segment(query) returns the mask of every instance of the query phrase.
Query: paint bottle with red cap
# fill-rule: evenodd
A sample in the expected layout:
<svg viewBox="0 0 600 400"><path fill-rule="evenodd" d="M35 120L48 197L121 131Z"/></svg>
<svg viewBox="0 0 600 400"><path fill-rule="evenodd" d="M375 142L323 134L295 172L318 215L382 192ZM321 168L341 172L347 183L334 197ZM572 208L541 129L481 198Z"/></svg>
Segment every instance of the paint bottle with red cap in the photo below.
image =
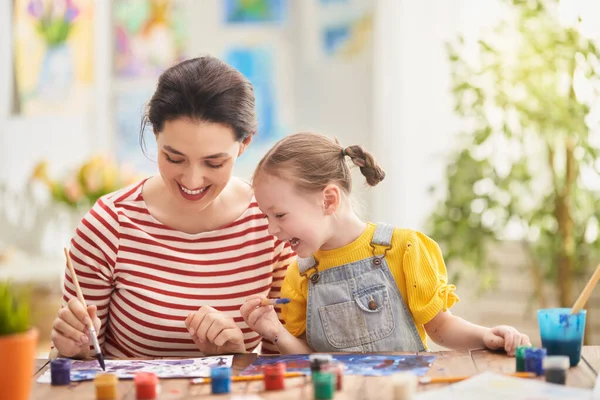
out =
<svg viewBox="0 0 600 400"><path fill-rule="evenodd" d="M153 373L145 372L139 372L134 376L134 381L136 388L136 400L153 400L157 398L159 393L159 381L157 375Z"/></svg>
<svg viewBox="0 0 600 400"><path fill-rule="evenodd" d="M277 363L266 365L263 368L264 382L265 390L285 390L285 378L286 366L284 362L277 362Z"/></svg>

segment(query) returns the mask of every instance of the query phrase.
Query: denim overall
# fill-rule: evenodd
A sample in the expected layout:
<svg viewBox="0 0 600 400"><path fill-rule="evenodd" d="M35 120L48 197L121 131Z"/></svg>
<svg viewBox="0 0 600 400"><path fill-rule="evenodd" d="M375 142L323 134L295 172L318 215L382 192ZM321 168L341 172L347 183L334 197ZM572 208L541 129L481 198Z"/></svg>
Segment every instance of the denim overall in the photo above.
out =
<svg viewBox="0 0 600 400"><path fill-rule="evenodd" d="M386 252L391 248L391 241L394 228L388 225L380 224L376 228L371 244L373 256L368 258L322 271L318 271L318 261L312 256L298 260L301 275L308 277L310 282L308 292L306 332L308 344L316 352L380 352L403 351L411 352L425 351L424 345L388 266L385 257Z"/></svg>

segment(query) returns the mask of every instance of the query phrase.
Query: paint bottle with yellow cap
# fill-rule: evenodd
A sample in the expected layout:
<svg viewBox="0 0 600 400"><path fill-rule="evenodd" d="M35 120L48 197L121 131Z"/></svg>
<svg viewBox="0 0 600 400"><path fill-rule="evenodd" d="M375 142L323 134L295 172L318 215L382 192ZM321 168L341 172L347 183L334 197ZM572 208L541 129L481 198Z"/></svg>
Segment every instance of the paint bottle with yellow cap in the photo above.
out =
<svg viewBox="0 0 600 400"><path fill-rule="evenodd" d="M107 373L102 374L97 374L94 379L94 382L96 390L96 400L117 400L117 389L118 379L115 374Z"/></svg>

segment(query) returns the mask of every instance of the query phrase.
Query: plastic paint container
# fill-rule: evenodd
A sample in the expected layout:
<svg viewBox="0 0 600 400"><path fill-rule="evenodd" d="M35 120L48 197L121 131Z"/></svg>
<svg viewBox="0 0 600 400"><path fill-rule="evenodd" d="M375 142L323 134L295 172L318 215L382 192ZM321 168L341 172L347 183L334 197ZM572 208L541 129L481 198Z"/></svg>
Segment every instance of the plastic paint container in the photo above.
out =
<svg viewBox="0 0 600 400"><path fill-rule="evenodd" d="M344 368L345 368L343 362L334 361L328 363L321 366L321 371L326 372L330 372L334 374L336 379L336 391L341 391L343 386Z"/></svg>
<svg viewBox="0 0 600 400"><path fill-rule="evenodd" d="M270 365L266 365L263 367L264 383L265 390L285 390L285 378L286 366L284 362L278 362Z"/></svg>
<svg viewBox="0 0 600 400"><path fill-rule="evenodd" d="M312 378L314 394L314 400L328 400L333 398L335 390L335 375L330 372L316 372L312 374Z"/></svg>
<svg viewBox="0 0 600 400"><path fill-rule="evenodd" d="M558 384L565 385L566 381L566 377L567 371L570 366L570 358L567 356L547 356L543 361L543 365L545 376L546 382Z"/></svg>
<svg viewBox="0 0 600 400"><path fill-rule="evenodd" d="M211 386L212 394L219 394L230 393L231 389L231 369L223 367L217 367L211 369Z"/></svg>
<svg viewBox="0 0 600 400"><path fill-rule="evenodd" d="M525 349L525 372L532 372L539 376L543 374L543 360L546 356L546 348L532 348L534 347Z"/></svg>
<svg viewBox="0 0 600 400"><path fill-rule="evenodd" d="M97 374L94 379L94 383L96 388L96 400L117 400L117 387L118 379L115 374L107 373L102 374Z"/></svg>
<svg viewBox="0 0 600 400"><path fill-rule="evenodd" d="M159 391L158 385L159 381L157 375L153 373L141 372L136 374L134 378L134 382L136 387L136 400L153 400L157 398Z"/></svg>
<svg viewBox="0 0 600 400"><path fill-rule="evenodd" d="M527 348L531 348L531 346L518 346L515 351L516 367L516 372L525 372L525 351Z"/></svg>
<svg viewBox="0 0 600 400"><path fill-rule="evenodd" d="M310 365L311 373L313 373L321 371L321 366L332 362L333 361L333 357L329 354L310 354L309 357L309 361Z"/></svg>
<svg viewBox="0 0 600 400"><path fill-rule="evenodd" d="M51 377L51 384L54 386L61 386L70 384L70 375L72 360L67 358L60 358L50 361Z"/></svg>

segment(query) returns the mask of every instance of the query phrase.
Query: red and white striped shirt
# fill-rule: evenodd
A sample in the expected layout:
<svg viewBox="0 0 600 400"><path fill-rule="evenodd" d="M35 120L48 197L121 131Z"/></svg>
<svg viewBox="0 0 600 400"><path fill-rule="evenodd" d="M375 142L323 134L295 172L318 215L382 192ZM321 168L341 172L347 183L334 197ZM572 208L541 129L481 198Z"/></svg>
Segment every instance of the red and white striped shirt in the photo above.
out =
<svg viewBox="0 0 600 400"><path fill-rule="evenodd" d="M172 229L158 221L150 215L142 195L143 181L129 187L102 197L82 220L71 243L70 253L86 303L98 305L98 315L102 322L98 338L105 354L112 357L138 357L199 356L199 351L189 335L184 323L188 313L207 305L232 316L244 334L246 349L251 352L261 342L261 337L247 326L238 310L248 295L259 294L270 297L279 297L280 288L288 265L295 255L287 243L278 240L268 233L266 220L253 199L240 217L222 229L196 234L189 234ZM67 268L62 298L65 303L76 294ZM263 340L262 352L275 354L276 348L269 341Z"/></svg>

